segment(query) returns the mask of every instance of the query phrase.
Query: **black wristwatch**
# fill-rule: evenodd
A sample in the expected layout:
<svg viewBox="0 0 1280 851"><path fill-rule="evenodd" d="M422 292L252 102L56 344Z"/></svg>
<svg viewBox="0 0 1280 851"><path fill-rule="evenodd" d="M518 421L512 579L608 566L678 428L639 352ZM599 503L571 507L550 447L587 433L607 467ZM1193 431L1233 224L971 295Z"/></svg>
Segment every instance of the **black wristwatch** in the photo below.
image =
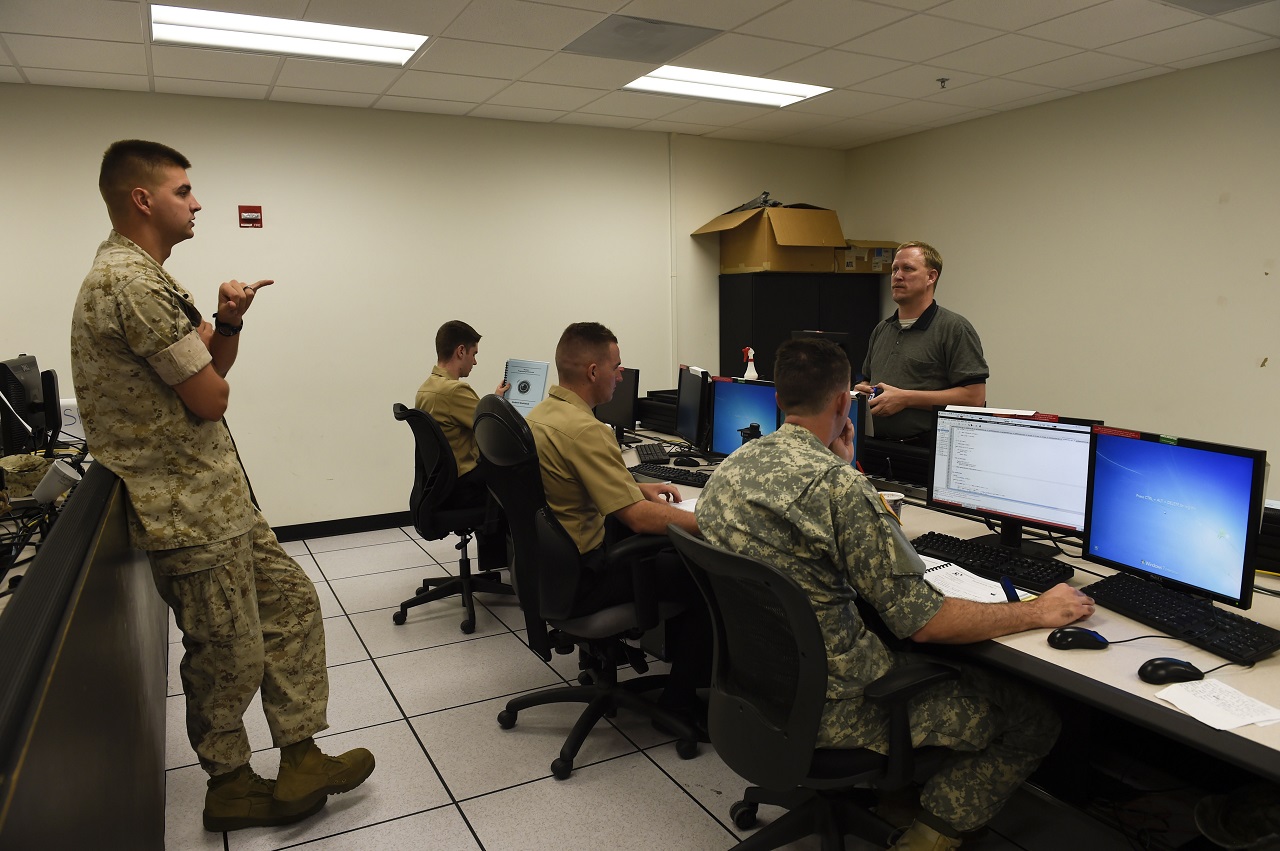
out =
<svg viewBox="0 0 1280 851"><path fill-rule="evenodd" d="M234 336L240 333L243 327L243 322L239 325L234 326L221 320L219 316L215 313L215 321L214 325L216 332L223 336L230 337Z"/></svg>

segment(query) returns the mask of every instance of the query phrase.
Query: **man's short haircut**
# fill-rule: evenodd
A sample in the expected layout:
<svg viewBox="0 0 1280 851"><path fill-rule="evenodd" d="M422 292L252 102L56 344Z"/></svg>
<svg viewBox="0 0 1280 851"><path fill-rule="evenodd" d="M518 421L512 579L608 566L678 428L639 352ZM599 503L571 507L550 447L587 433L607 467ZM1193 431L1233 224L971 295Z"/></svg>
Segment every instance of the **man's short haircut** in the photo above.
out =
<svg viewBox="0 0 1280 851"><path fill-rule="evenodd" d="M784 413L807 416L820 413L838 390L848 391L850 386L851 366L847 356L841 348L829 340L813 338L801 338L784 341L777 350L774 362L774 379L778 404Z"/></svg>
<svg viewBox="0 0 1280 851"><path fill-rule="evenodd" d="M438 361L448 361L460 345L469 348L477 345L482 336L469 324L460 320L450 320L442 325L438 330L435 339L435 345Z"/></svg>
<svg viewBox="0 0 1280 851"><path fill-rule="evenodd" d="M935 279L935 286L941 275L943 266L943 260L941 254L933 247L927 243L920 241L913 241L902 244L896 249L895 254L899 251L910 248L918 248L921 252L927 268L935 270L938 274L937 279Z"/></svg>
<svg viewBox="0 0 1280 851"><path fill-rule="evenodd" d="M132 189L142 186L153 186L158 180L163 169L172 165L188 170L192 165L187 158L175 149L159 143L141 140L123 140L113 143L104 154L100 168L99 185L100 192L109 210L113 213L125 210Z"/></svg>
<svg viewBox="0 0 1280 851"><path fill-rule="evenodd" d="M605 354L609 344L619 342L615 334L604 325L594 322L580 322L569 325L562 334L555 351L555 360L557 371L563 381L565 377L571 379L579 378L590 362L598 362Z"/></svg>

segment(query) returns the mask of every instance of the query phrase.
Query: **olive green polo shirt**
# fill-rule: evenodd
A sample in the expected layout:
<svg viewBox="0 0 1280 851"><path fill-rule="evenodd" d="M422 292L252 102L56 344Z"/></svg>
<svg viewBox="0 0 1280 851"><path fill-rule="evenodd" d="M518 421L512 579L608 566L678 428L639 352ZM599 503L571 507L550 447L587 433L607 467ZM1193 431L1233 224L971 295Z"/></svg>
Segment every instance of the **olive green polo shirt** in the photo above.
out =
<svg viewBox="0 0 1280 851"><path fill-rule="evenodd" d="M415 397L415 407L431 415L439 425L449 444L456 460L459 476L465 475L477 466L479 455L473 429L476 408L479 400L473 388L468 384L452 377L437 364L432 368L430 376L420 387Z"/></svg>
<svg viewBox="0 0 1280 851"><path fill-rule="evenodd" d="M576 393L559 385L552 385L548 396L531 411L526 419L533 433L539 456L541 475L548 505L577 545L581 554L603 545L605 516L642 500L644 496L627 469L612 429L606 424L596 419L590 407Z"/></svg>

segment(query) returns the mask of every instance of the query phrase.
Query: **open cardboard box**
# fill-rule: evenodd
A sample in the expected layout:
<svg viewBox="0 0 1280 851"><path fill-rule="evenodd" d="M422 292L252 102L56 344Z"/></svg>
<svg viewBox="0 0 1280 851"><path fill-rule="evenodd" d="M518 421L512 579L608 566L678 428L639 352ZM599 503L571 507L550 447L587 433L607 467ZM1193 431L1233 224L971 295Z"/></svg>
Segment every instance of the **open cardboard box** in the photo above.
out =
<svg viewBox="0 0 1280 851"><path fill-rule="evenodd" d="M899 243L887 241L869 240L845 240L846 248L837 252L839 271L850 273L890 274L893 258Z"/></svg>
<svg viewBox="0 0 1280 851"><path fill-rule="evenodd" d="M695 231L693 235L720 233L720 270L723 274L768 271L809 272L839 272L835 253L846 248L844 236L835 211L808 207L763 207L727 213L717 217Z"/></svg>

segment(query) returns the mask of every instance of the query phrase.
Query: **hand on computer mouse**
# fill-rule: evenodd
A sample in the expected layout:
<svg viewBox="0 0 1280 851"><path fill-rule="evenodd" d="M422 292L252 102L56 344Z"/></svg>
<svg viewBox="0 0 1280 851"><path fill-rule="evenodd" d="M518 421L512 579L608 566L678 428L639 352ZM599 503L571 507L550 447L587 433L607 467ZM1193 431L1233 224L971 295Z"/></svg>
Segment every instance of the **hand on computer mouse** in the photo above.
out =
<svg viewBox="0 0 1280 851"><path fill-rule="evenodd" d="M1194 665L1185 661L1167 657L1158 657L1149 660L1142 664L1138 671L1138 675L1143 681L1151 684L1160 685L1200 680L1204 679L1204 673Z"/></svg>
<svg viewBox="0 0 1280 851"><path fill-rule="evenodd" d="M1097 650L1106 648L1109 644L1108 640L1097 632L1093 630L1077 626L1068 626L1055 629L1047 637L1048 644L1056 649L1086 649Z"/></svg>

